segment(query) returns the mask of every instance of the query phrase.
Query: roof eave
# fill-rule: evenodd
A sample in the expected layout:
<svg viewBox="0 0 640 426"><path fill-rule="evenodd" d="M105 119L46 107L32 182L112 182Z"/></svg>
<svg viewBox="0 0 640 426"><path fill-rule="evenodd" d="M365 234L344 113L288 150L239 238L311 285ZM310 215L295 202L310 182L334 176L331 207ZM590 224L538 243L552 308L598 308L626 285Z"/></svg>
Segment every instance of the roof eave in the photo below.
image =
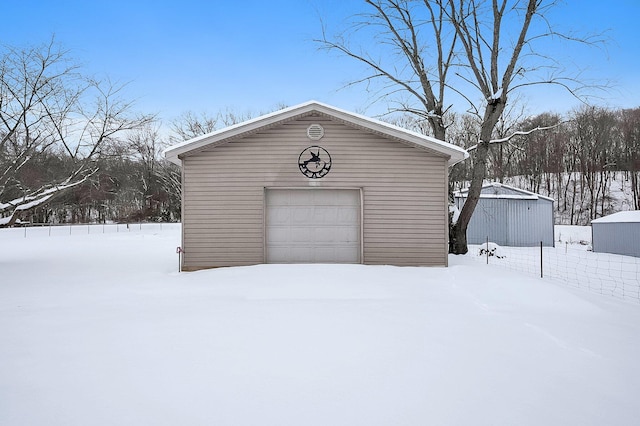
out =
<svg viewBox="0 0 640 426"><path fill-rule="evenodd" d="M361 115L349 112L315 101L310 101L299 105L280 110L191 139L175 145L164 150L163 154L168 161L181 166L182 162L181 155L204 147L219 140L227 139L283 121L290 119L297 116L315 112L321 113L336 117L364 128L396 138L436 152L448 158L447 162L450 167L469 157L468 151L451 144L377 120Z"/></svg>
<svg viewBox="0 0 640 426"><path fill-rule="evenodd" d="M304 114L313 110L310 106L314 103L310 102L308 103L280 110L229 126L219 130L187 140L172 146L164 150L163 154L167 160L173 162L174 164L181 165L182 161L180 157L183 154L200 149L218 140L230 138L258 128L267 126L300 114Z"/></svg>

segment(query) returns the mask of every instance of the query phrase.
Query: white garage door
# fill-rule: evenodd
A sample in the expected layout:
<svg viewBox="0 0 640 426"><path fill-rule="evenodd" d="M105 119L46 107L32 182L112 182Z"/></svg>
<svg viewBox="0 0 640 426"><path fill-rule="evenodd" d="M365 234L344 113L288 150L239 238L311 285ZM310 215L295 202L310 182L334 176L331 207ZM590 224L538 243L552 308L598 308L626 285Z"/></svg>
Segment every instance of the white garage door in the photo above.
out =
<svg viewBox="0 0 640 426"><path fill-rule="evenodd" d="M266 193L266 249L267 263L360 263L360 190L315 189L311 190L269 189Z"/></svg>

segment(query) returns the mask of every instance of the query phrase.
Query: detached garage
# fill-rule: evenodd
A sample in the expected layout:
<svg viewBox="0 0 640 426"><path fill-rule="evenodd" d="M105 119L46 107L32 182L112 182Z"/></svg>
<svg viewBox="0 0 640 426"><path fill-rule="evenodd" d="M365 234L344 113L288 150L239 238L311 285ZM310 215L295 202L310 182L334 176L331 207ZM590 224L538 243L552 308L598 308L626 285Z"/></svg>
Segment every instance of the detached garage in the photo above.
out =
<svg viewBox="0 0 640 426"><path fill-rule="evenodd" d="M360 190L346 189L302 190L298 189L266 189L266 224L266 263L323 263L327 262L360 263L361 241L361 228L360 224L361 198Z"/></svg>
<svg viewBox="0 0 640 426"><path fill-rule="evenodd" d="M266 263L348 263L443 266L447 264L448 229L447 208L448 167L466 158L467 153L456 146L376 120L315 102L309 102L250 120L176 145L164 151L166 158L182 167L182 228L183 270Z"/></svg>
<svg viewBox="0 0 640 426"><path fill-rule="evenodd" d="M616 213L597 219L591 221L592 233L592 247L594 252L608 253L640 257L640 211L624 211Z"/></svg>
<svg viewBox="0 0 640 426"><path fill-rule="evenodd" d="M483 185L479 199L467 229L467 240L469 244L483 244L488 240L500 245L521 247L536 246L542 242L544 246L554 247L554 199L520 189L495 182ZM468 189L454 193L456 208L461 209L467 199Z"/></svg>

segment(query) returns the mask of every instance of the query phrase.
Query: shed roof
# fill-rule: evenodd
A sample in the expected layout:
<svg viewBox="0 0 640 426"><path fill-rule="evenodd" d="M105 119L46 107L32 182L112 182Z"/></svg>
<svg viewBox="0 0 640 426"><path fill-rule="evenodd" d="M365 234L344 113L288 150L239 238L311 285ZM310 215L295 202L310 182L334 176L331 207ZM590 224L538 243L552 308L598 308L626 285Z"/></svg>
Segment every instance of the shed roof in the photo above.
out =
<svg viewBox="0 0 640 426"><path fill-rule="evenodd" d="M410 145L431 150L447 158L450 166L467 158L468 154L464 149L437 139L414 132L385 122L337 108L315 101L310 101L302 104L277 111L191 139L167 148L164 152L165 159L181 166L181 155L212 145L224 143L236 137L255 132L289 120L314 114L322 114L374 133L393 138Z"/></svg>
<svg viewBox="0 0 640 426"><path fill-rule="evenodd" d="M640 223L640 210L633 211L623 211L599 218L591 221L591 223L632 223Z"/></svg>
<svg viewBox="0 0 640 426"><path fill-rule="evenodd" d="M554 202L553 198L548 197L525 190L496 182L492 182L483 185L481 191L480 198L512 199L533 200L541 199ZM455 197L466 198L468 195L469 187L453 193Z"/></svg>

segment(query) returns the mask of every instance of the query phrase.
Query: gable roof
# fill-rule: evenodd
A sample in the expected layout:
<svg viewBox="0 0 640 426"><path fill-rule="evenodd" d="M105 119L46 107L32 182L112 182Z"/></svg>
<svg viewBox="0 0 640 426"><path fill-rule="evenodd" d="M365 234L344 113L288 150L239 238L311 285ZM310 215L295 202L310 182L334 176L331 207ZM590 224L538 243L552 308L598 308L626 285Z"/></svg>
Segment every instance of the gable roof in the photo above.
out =
<svg viewBox="0 0 640 426"><path fill-rule="evenodd" d="M223 143L232 138L253 133L262 129L267 128L282 122L317 113L336 119L374 133L395 139L412 146L431 150L448 158L448 165L451 166L467 158L468 154L464 149L437 139L427 136L378 120L343 110L315 101L310 101L302 104L277 111L206 134L169 147L163 153L166 159L181 166L181 155L212 145Z"/></svg>
<svg viewBox="0 0 640 426"><path fill-rule="evenodd" d="M492 182L483 185L481 191L480 198L514 199L531 200L544 199L542 200L554 201L554 199L522 189L499 183L500 182ZM469 189L466 188L454 193L454 197L463 198L467 198Z"/></svg>
<svg viewBox="0 0 640 426"><path fill-rule="evenodd" d="M640 223L640 210L635 210L633 211L622 211L606 216L596 219L591 221L592 225L594 223Z"/></svg>

